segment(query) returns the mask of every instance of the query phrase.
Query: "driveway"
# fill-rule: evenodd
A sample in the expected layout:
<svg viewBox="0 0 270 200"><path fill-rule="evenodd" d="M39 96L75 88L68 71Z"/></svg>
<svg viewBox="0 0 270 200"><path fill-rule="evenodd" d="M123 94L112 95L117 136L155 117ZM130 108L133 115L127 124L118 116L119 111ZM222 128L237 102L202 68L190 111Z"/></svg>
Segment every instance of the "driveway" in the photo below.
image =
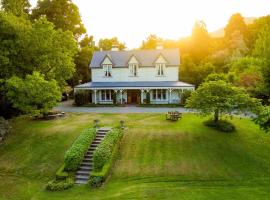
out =
<svg viewBox="0 0 270 200"><path fill-rule="evenodd" d="M67 112L84 113L165 113L169 111L178 111L182 113L189 112L187 109L180 107L170 108L158 107L152 108L154 107L139 107L135 106L115 107L79 107L73 106L73 101L65 101L67 102L62 102L54 109L61 111Z"/></svg>

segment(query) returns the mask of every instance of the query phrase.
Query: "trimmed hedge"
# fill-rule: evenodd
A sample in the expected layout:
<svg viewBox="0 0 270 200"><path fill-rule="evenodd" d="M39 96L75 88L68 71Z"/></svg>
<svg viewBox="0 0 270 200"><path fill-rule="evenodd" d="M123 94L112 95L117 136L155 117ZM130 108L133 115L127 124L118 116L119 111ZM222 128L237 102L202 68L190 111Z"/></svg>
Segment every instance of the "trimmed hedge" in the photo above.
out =
<svg viewBox="0 0 270 200"><path fill-rule="evenodd" d="M68 178L64 180L53 180L47 183L49 184L46 185L46 189L52 191L60 191L65 190L71 188L74 184L74 182L72 178Z"/></svg>
<svg viewBox="0 0 270 200"><path fill-rule="evenodd" d="M120 144L120 140L123 134L122 131L118 130L117 131L117 136L114 137L118 139L117 140L112 148L112 150L110 154L110 156L106 163L105 163L100 171L95 171L95 168L94 170L91 174L89 181L90 186L93 187L97 187L101 186L102 182L104 182L109 174L111 167L117 155ZM95 166L95 152L94 154L94 166ZM99 154L96 155L97 157ZM97 161L97 159L96 158L96 163ZM102 160L100 159L98 159L98 160Z"/></svg>
<svg viewBox="0 0 270 200"><path fill-rule="evenodd" d="M75 141L69 150L66 152L65 157L65 170L69 171L73 171L77 169L83 159L86 152L89 146L92 142L94 139L96 135L96 131L94 128L90 128L85 130L81 133L81 134Z"/></svg>
<svg viewBox="0 0 270 200"><path fill-rule="evenodd" d="M119 148L120 140L123 134L123 132L119 129L114 129L108 133L99 145L95 151L93 156L94 170L91 174L90 178L89 183L91 187L97 187L101 185L103 181L104 182L110 171L110 168L117 154Z"/></svg>

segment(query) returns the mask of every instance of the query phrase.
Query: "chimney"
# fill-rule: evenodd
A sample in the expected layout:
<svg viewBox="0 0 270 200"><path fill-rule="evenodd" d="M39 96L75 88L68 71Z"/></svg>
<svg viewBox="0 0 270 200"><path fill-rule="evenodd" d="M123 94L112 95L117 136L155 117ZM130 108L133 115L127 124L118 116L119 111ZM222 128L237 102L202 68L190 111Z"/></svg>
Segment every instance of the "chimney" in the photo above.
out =
<svg viewBox="0 0 270 200"><path fill-rule="evenodd" d="M158 50L162 50L163 49L163 45L162 42L157 42L156 49Z"/></svg>
<svg viewBox="0 0 270 200"><path fill-rule="evenodd" d="M112 45L111 51L118 51L119 50L118 45Z"/></svg>

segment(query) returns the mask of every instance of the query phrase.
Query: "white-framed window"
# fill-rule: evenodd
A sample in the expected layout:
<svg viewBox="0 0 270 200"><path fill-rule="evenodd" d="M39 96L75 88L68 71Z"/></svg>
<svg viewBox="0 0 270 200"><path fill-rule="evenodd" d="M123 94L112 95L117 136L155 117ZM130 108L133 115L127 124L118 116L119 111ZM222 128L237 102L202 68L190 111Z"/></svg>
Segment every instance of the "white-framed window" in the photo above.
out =
<svg viewBox="0 0 270 200"><path fill-rule="evenodd" d="M156 90L152 90L152 99L155 100L167 100L167 93L165 89L154 89Z"/></svg>
<svg viewBox="0 0 270 200"><path fill-rule="evenodd" d="M112 90L101 90L100 93L100 97L101 101L111 101L112 99Z"/></svg>
<svg viewBox="0 0 270 200"><path fill-rule="evenodd" d="M104 76L107 77L111 77L112 75L112 65L110 64L103 64Z"/></svg>
<svg viewBox="0 0 270 200"><path fill-rule="evenodd" d="M160 63L158 64L156 64L157 76L164 76L165 74L165 64L163 63L164 64Z"/></svg>
<svg viewBox="0 0 270 200"><path fill-rule="evenodd" d="M130 76L138 76L138 64L129 64L130 74Z"/></svg>

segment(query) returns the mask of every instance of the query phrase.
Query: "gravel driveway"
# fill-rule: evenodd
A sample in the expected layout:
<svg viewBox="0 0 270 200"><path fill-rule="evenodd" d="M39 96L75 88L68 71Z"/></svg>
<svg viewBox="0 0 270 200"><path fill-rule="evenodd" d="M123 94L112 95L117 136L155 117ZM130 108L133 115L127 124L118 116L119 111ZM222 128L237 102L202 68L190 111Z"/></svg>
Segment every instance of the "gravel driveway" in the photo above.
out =
<svg viewBox="0 0 270 200"><path fill-rule="evenodd" d="M169 111L178 111L182 113L189 112L189 111L184 108L180 107L173 108L155 107L156 108L150 107L139 107L135 106L115 107L77 107L72 105L73 103L73 101L65 101L67 102L62 102L54 109L61 111L67 112L84 113L165 113Z"/></svg>

